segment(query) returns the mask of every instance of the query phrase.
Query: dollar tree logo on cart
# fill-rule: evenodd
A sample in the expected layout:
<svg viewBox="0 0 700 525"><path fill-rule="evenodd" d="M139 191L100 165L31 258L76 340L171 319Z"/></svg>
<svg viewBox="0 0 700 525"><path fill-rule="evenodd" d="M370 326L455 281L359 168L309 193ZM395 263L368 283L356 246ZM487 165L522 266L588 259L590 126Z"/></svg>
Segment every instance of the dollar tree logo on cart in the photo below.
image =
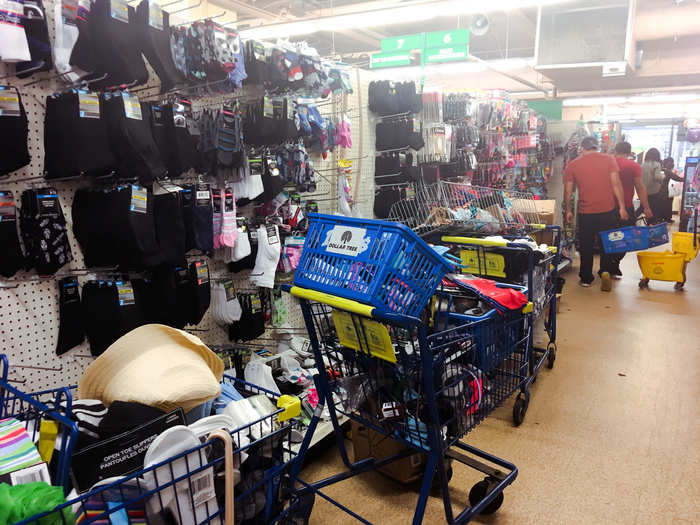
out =
<svg viewBox="0 0 700 525"><path fill-rule="evenodd" d="M327 234L324 244L327 252L345 255L349 255L355 257L366 250L369 245L370 238L366 236L367 229L342 226L334 226Z"/></svg>

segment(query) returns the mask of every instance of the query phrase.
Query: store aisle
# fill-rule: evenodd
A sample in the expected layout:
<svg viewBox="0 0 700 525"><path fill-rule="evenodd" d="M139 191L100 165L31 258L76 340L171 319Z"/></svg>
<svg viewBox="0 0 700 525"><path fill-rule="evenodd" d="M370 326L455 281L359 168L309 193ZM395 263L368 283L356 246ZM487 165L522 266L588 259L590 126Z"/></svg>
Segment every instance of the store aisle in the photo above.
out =
<svg viewBox="0 0 700 525"><path fill-rule="evenodd" d="M522 426L514 429L511 422L512 399L466 437L469 443L515 463L521 470L514 484L505 491L505 503L494 516L478 518L476 523L521 524L565 523L614 524L688 524L700 522L700 352L700 263L690 263L685 292L674 292L672 283L651 282L651 290L640 291L637 285L640 274L634 255L628 255L623 263L624 280L616 282L613 293L602 293L598 287L586 289L577 286L576 268L566 274L565 297L560 308L558 358L554 370L544 370L533 387L529 411ZM327 492L375 524L410 524L417 494L374 472L330 487ZM311 521L313 525L359 523L318 497ZM341 470L341 461L331 448L303 473L312 480ZM477 480L473 471L457 466L451 484L455 504L467 501L468 491ZM445 523L441 499L430 498L424 524Z"/></svg>

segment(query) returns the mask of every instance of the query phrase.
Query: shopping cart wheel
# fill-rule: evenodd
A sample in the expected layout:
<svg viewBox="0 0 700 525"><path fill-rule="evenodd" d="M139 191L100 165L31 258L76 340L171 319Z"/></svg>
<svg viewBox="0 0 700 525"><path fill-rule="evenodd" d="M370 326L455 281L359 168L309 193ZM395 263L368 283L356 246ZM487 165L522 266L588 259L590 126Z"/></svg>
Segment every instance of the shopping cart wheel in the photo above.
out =
<svg viewBox="0 0 700 525"><path fill-rule="evenodd" d="M498 483L498 480L493 480L493 482L486 478L486 479L475 484L469 492L469 500L472 507L478 504L488 493L493 483ZM504 495L501 491L481 512L482 515L487 515L495 513L501 506L504 500Z"/></svg>
<svg viewBox="0 0 700 525"><path fill-rule="evenodd" d="M557 346L555 342L550 342L547 348L548 351L547 366L550 370L554 367L555 359L556 361Z"/></svg>
<svg viewBox="0 0 700 525"><path fill-rule="evenodd" d="M529 395L519 394L514 404L513 409L513 421L515 426L520 426L524 420L527 410L529 402Z"/></svg>
<svg viewBox="0 0 700 525"><path fill-rule="evenodd" d="M645 278L644 278L640 280L639 285L638 285L640 289L648 288L649 283L649 279Z"/></svg>

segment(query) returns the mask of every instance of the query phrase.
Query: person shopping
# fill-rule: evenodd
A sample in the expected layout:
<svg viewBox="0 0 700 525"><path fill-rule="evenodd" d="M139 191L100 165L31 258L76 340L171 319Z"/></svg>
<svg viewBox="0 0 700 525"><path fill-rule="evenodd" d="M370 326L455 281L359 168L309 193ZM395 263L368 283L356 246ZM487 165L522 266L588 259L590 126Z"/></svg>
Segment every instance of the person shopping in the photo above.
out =
<svg viewBox="0 0 700 525"><path fill-rule="evenodd" d="M573 210L569 209L574 186L578 188L579 203L578 208L580 264L580 286L589 287L594 280L593 269L593 252L594 242L599 232L615 228L621 220L627 221L629 217L626 210L622 186L620 181L618 165L613 157L598 152L598 140L591 135L581 141L582 152L580 157L569 163L564 173L565 191L564 203L567 223L573 223ZM610 255L602 253L600 259L601 290L609 292L612 288L612 272L615 266Z"/></svg>
<svg viewBox="0 0 700 525"><path fill-rule="evenodd" d="M660 210L659 221L664 222L672 223L673 197L669 197L669 185L671 181L684 183L684 178L675 173L675 161L670 157L663 161L662 166L662 170L665 176L664 181L661 187L659 201L660 199Z"/></svg>
<svg viewBox="0 0 700 525"><path fill-rule="evenodd" d="M642 169L640 165L630 158L632 150L631 146L629 142L621 142L616 145L615 150L615 159L617 163L619 171L619 176L623 190L624 201L626 210L628 217L627 221L621 221L620 226L633 226L635 223L635 210L633 204L635 189L641 203L645 215L649 220L652 216L652 212L650 208L645 187L642 181ZM611 274L613 278L618 279L622 277L622 273L620 269L620 264L626 253L612 254L613 266Z"/></svg>
<svg viewBox="0 0 700 525"><path fill-rule="evenodd" d="M655 148L651 148L646 152L642 166L642 180L646 189L649 203L654 217L661 217L664 195L660 192L665 179L665 175L662 169L660 152Z"/></svg>

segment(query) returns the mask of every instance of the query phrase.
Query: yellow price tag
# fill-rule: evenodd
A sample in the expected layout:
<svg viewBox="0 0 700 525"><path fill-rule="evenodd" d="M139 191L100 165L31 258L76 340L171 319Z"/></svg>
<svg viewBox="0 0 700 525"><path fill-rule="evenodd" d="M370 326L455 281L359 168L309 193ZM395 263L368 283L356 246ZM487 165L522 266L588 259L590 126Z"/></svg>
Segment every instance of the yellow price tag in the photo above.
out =
<svg viewBox="0 0 700 525"><path fill-rule="evenodd" d="M355 350L362 351L376 357L392 363L396 363L396 357L390 335L386 327L380 323L363 317L359 317L339 310L333 310L332 315L333 320L339 340L342 345Z"/></svg>

